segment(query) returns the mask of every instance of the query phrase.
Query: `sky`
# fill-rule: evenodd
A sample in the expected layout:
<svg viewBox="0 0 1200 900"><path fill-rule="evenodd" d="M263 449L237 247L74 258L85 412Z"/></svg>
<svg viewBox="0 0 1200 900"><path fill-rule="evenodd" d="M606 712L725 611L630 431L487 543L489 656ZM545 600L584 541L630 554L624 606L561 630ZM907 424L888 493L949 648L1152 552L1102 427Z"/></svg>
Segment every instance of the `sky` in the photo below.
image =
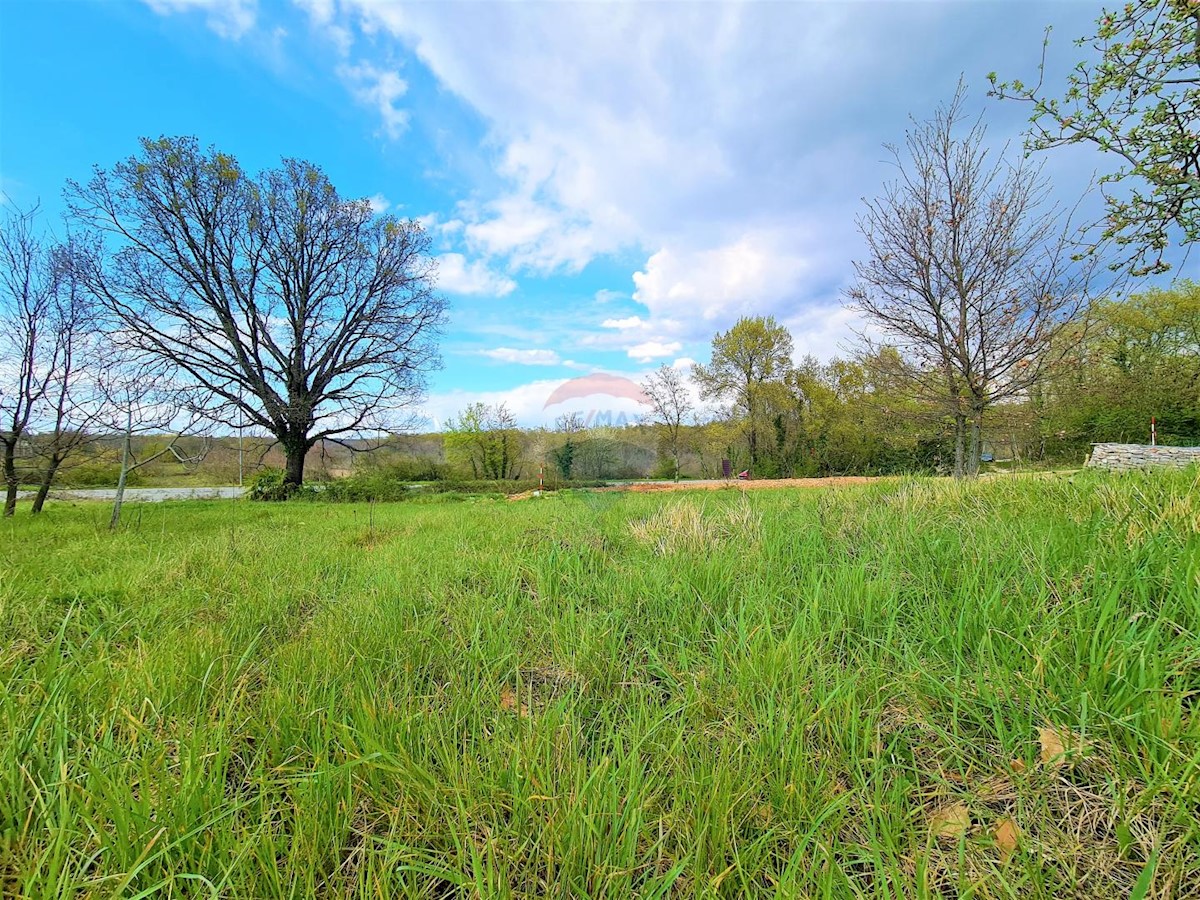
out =
<svg viewBox="0 0 1200 900"><path fill-rule="evenodd" d="M863 246L854 219L893 172L884 145L902 142L909 117L926 118L966 80L970 110L984 116L992 143L1018 155L1027 108L987 98L987 76L1035 78L1046 26L1054 26L1046 63L1051 84L1082 56L1072 39L1088 33L1101 9L1095 0L698 3L399 2L395 0L1 0L0 5L0 188L9 203L60 213L62 184L135 153L140 136L194 135L258 171L291 156L320 164L344 196L371 198L377 209L423 221L439 258L439 287L452 306L423 413L435 428L473 401L504 402L524 425L543 425L568 410L632 418L641 408L633 392L586 393L608 379L563 384L598 372L639 380L662 363L682 368L707 360L712 336L747 315L773 315L793 332L797 357L846 355L863 323L841 300ZM1039 155L1058 201L1095 203L1088 180L1113 165L1096 151L1076 148Z"/></svg>

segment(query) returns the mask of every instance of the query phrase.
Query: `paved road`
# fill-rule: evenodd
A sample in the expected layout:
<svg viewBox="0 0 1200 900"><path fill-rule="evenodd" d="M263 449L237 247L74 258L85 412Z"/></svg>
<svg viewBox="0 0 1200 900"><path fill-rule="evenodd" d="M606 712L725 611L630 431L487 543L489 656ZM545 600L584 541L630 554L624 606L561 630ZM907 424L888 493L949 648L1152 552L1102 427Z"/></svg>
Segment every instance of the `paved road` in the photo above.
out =
<svg viewBox="0 0 1200 900"><path fill-rule="evenodd" d="M209 499L232 499L240 497L244 492L245 488L233 486L229 487L170 487L148 488L128 487L124 493L124 502L160 502L168 500ZM106 488L72 489L53 490L49 496L53 499L112 501L115 497L115 489ZM34 491L21 491L18 496L24 498L33 497Z"/></svg>

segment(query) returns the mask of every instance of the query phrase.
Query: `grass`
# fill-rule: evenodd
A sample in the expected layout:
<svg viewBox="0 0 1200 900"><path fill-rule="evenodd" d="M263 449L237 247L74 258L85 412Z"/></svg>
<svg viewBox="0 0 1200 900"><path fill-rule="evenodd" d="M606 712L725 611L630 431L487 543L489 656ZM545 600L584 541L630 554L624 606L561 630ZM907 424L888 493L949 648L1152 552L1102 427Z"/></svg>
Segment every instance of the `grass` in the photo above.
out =
<svg viewBox="0 0 1200 900"><path fill-rule="evenodd" d="M21 897L1200 897L1200 715L1200 483L1187 473L994 479L966 486L931 480L899 480L837 490L653 495L565 494L520 502L439 500L386 505L180 503L130 508L127 529L110 536L101 505L53 506L38 519L19 515L0 535L0 893Z"/></svg>

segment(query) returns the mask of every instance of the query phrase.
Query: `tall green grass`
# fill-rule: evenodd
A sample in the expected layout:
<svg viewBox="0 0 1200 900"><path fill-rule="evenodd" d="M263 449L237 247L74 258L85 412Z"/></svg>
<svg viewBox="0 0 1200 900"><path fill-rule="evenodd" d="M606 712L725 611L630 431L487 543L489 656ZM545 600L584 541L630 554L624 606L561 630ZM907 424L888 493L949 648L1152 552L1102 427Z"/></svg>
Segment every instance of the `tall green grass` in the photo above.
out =
<svg viewBox="0 0 1200 900"><path fill-rule="evenodd" d="M1195 473L996 479L969 485L915 479L823 491L726 491L677 495L565 494L527 500L381 505L194 503L137 507L114 536L98 506L53 506L38 518L16 518L0 535L0 892L21 897L1200 897L1200 716L1200 487ZM1048 732L1067 752L1043 761ZM1009 819L1017 832L1015 848L995 831Z"/></svg>

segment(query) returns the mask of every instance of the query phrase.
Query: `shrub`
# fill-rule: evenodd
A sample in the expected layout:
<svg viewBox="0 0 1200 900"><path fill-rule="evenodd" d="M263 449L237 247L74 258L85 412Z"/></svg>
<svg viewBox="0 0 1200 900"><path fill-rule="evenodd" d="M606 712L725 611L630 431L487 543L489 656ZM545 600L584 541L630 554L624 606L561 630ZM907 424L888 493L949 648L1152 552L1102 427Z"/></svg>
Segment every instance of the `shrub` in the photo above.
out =
<svg viewBox="0 0 1200 900"><path fill-rule="evenodd" d="M316 495L316 491L311 487L306 485L299 487L285 484L284 471L276 469L265 469L252 477L247 492L248 498L255 501L276 502L294 499L305 499Z"/></svg>

